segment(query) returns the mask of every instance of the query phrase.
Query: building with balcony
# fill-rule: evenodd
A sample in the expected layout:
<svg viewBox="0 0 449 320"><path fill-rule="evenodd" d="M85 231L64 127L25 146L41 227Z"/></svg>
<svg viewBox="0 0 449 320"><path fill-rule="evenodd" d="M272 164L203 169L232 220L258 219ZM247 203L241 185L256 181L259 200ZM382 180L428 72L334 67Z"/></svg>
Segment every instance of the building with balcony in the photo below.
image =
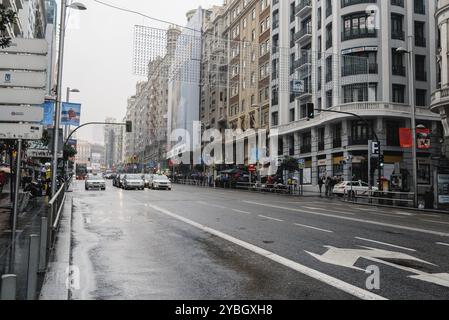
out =
<svg viewBox="0 0 449 320"><path fill-rule="evenodd" d="M449 62L449 4L449 0L439 0L436 15L436 20L439 31L439 39L437 55L438 55L437 64L438 72L435 78L437 81L437 87L432 96L431 110L435 113L441 115L442 122L446 141L445 146L445 152L446 156L449 156L449 148L447 140L449 139Z"/></svg>
<svg viewBox="0 0 449 320"><path fill-rule="evenodd" d="M368 180L367 152L368 141L374 138L372 132L376 133L380 140L385 160L384 176L390 180L394 174L402 177L404 191L412 189L412 151L400 147L399 128L411 128L411 112L409 96L414 94L417 108L417 124L432 130L432 149L418 151L418 165L420 193L432 186L432 170L438 163L437 159L440 152L441 123L429 109L431 92L436 88L436 63L431 57L436 55L436 49L431 46L436 40L435 23L436 1L413 0L409 1L351 0L331 1L288 0L273 3L271 11L273 23L272 38L273 47L272 62L272 102L270 110L271 128L280 130L280 157L292 157L305 160L304 181L316 186L319 177L326 175L350 179L351 166L355 179ZM412 74L408 69L407 54L397 52L397 48L406 47L411 36L414 40L412 49L416 68ZM326 112L326 110L341 111L356 113L368 121L368 125L349 115ZM414 78L416 92L409 92L408 80L411 73ZM344 163L351 155L353 160L352 166ZM373 171L371 181L375 181ZM294 92L293 84L297 85Z"/></svg>

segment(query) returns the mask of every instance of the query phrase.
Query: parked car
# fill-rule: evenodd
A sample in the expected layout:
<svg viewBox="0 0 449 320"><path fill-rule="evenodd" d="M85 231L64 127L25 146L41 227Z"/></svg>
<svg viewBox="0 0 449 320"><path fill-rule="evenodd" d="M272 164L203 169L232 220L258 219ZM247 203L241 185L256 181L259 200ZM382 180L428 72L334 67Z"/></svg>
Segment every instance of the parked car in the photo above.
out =
<svg viewBox="0 0 449 320"><path fill-rule="evenodd" d="M139 174L128 174L124 176L123 187L123 189L127 190L134 189L140 190L144 190L145 186L145 181L144 183L143 175Z"/></svg>
<svg viewBox="0 0 449 320"><path fill-rule="evenodd" d="M150 185L152 180L153 174L145 174L144 176L145 188L150 188Z"/></svg>
<svg viewBox="0 0 449 320"><path fill-rule="evenodd" d="M172 188L171 182L170 181L168 177L164 175L153 175L151 181L151 189L162 189L171 190Z"/></svg>
<svg viewBox="0 0 449 320"><path fill-rule="evenodd" d="M358 195L368 195L370 189L369 184L361 181L352 181L354 182L347 181L343 181L335 186L333 192L334 194L339 196L341 197L345 195L345 194L350 196L352 197ZM374 191L378 191L378 187L372 187L371 190Z"/></svg>
<svg viewBox="0 0 449 320"><path fill-rule="evenodd" d="M85 181L85 190L88 191L92 189L101 190L106 190L106 182L102 176L97 174L88 174Z"/></svg>

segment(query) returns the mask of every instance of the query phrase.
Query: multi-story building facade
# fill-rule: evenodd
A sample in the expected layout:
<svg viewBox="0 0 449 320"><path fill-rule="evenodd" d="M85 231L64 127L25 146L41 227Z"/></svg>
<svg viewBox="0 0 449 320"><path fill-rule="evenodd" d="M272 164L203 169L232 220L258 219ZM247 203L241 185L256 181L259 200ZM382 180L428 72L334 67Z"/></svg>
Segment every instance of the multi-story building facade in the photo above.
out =
<svg viewBox="0 0 449 320"><path fill-rule="evenodd" d="M227 48L227 44L222 37L224 32L225 16L225 8L221 6L214 6L204 21L203 26L201 81L200 119L204 130L215 128L223 131L227 126Z"/></svg>
<svg viewBox="0 0 449 320"><path fill-rule="evenodd" d="M437 66L438 70L437 79L437 90L433 92L431 108L433 112L441 115L445 136L445 142L443 146L443 152L446 158L449 159L449 78L449 59L448 55L449 49L449 0L439 0L436 15L436 20L439 33L437 49Z"/></svg>
<svg viewBox="0 0 449 320"><path fill-rule="evenodd" d="M270 12L271 0L236 0L225 3L226 14L224 36L228 41L228 58L229 62L228 75L229 82L228 97L228 127L235 129L245 129L268 128L268 119L270 100L270 49L271 17Z"/></svg>
<svg viewBox="0 0 449 320"><path fill-rule="evenodd" d="M91 144L87 141L82 140L78 140L77 142L77 146L76 163L78 164L82 164L87 166L91 166L91 157L92 153Z"/></svg>
<svg viewBox="0 0 449 320"><path fill-rule="evenodd" d="M373 139L373 130L379 138L385 158L384 177L389 180L394 173L402 178L404 191L412 189L412 151L400 147L399 128L410 128L411 110L409 97L413 95L417 108L417 124L433 131L432 149L418 151L419 191L432 186L432 170L436 164L432 157L440 152L439 140L440 130L439 119L429 111L430 94L436 86L436 65L432 58L436 53L434 46L436 39L434 14L436 1L381 1L323 0L317 1L299 0L273 1L272 8L273 32L272 67L276 79L272 79L271 127L280 130L280 154L304 160L304 181L316 186L319 177L324 175L337 176L350 179L350 168L356 179L368 180L367 151L368 140ZM402 47L412 52L416 68L412 73L407 67L407 54L396 50ZM326 112L326 110L353 112L367 120L369 125L349 115ZM299 92L293 92L290 85L298 80L302 88ZM416 92L409 92L408 78L412 75ZM352 165L344 163L352 157ZM324 112L313 112L317 109Z"/></svg>

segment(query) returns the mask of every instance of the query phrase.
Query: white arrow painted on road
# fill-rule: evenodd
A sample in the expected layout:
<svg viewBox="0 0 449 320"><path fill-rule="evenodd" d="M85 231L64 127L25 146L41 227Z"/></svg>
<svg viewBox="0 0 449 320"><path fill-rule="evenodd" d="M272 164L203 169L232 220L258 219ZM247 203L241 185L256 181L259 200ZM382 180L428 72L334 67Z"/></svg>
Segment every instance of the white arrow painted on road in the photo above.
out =
<svg viewBox="0 0 449 320"><path fill-rule="evenodd" d="M310 252L306 252L321 262L365 272L365 270L355 266L357 261L362 258L378 263L390 266L414 274L413 276L408 276L411 278L435 284L442 286L449 287L449 274L447 273L432 274L411 268L399 265L382 260L383 259L391 259L413 261L433 266L437 266L436 265L403 253L367 247L361 247L365 249L346 249L329 246L324 247L330 249L322 255L315 254Z"/></svg>

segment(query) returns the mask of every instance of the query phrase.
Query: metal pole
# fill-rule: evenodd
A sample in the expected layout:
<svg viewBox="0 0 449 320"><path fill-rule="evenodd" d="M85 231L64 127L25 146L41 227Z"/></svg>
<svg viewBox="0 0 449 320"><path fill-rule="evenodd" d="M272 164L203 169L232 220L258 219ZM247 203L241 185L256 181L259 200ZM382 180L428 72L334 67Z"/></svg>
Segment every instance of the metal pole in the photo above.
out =
<svg viewBox="0 0 449 320"><path fill-rule="evenodd" d="M409 68L409 95L411 111L411 120L412 142L412 153L413 177L414 199L414 204L416 208L418 205L418 181L417 165L418 167L417 158L417 146L416 123L416 117L415 94L414 84L415 76L414 60L413 45L413 36L409 36L408 50Z"/></svg>
<svg viewBox="0 0 449 320"><path fill-rule="evenodd" d="M29 240L30 238L29 247L28 257L27 292L27 300L36 300L37 283L38 279L37 278L39 262L39 244L40 240L38 235L30 235Z"/></svg>
<svg viewBox="0 0 449 320"><path fill-rule="evenodd" d="M370 191L371 189L371 165L372 151L372 147L373 141L371 140L369 140L368 145L368 184Z"/></svg>
<svg viewBox="0 0 449 320"><path fill-rule="evenodd" d="M61 10L60 33L59 40L58 63L58 68L57 91L55 111L55 121L53 139L53 153L52 176L52 196L56 195L57 189L57 183L58 153L58 146L59 130L61 119L62 86L63 60L64 51L65 29L66 18L67 0L61 0Z"/></svg>
<svg viewBox="0 0 449 320"><path fill-rule="evenodd" d="M18 139L17 142L18 145L16 158L15 181L14 199L13 208L13 212L12 235L11 255L10 268L10 273L14 273L15 255L16 237L17 223L17 219L19 212L19 192L21 172L20 173L21 167L21 159L22 143L22 139Z"/></svg>

